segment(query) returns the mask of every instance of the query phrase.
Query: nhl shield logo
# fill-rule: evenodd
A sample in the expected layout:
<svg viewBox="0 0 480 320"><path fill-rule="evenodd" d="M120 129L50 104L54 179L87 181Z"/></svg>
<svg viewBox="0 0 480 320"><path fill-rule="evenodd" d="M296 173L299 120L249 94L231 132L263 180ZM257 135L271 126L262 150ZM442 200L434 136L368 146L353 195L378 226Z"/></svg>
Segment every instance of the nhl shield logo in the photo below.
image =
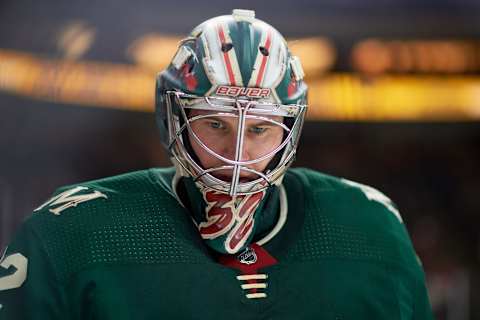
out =
<svg viewBox="0 0 480 320"><path fill-rule="evenodd" d="M257 261L257 256L253 248L247 247L244 251L237 256L237 258L241 263L246 264L248 265L253 264Z"/></svg>

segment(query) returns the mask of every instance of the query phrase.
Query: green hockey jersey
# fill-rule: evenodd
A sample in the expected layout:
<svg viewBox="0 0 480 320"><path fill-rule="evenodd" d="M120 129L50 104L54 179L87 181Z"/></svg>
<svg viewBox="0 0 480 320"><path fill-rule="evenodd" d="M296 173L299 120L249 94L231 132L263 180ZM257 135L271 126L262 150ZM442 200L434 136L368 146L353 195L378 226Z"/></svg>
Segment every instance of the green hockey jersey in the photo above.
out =
<svg viewBox="0 0 480 320"><path fill-rule="evenodd" d="M4 253L0 265L0 319L97 319L108 320L137 319L362 319L432 319L423 272L398 211L389 199L373 188L305 169L289 169L284 178L280 193L280 215L277 223L267 235L237 255L215 255L205 246L189 213L179 201L172 185L174 170L170 168L146 170L62 188L26 220Z"/></svg>

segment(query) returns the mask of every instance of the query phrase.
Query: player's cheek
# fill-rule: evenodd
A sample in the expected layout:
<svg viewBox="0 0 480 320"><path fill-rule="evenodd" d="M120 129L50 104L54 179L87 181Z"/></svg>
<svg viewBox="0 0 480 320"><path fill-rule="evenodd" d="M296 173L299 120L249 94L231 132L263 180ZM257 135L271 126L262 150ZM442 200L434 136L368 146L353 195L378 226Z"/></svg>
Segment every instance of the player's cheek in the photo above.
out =
<svg viewBox="0 0 480 320"><path fill-rule="evenodd" d="M264 156L270 153L271 153L281 144L282 140L282 136L278 134L279 133L272 130L270 130L260 139L258 144L259 148L257 149L260 154L258 155L263 156Z"/></svg>
<svg viewBox="0 0 480 320"><path fill-rule="evenodd" d="M272 157L268 157L270 158L265 159L260 162L256 164L255 165L254 169L260 172L266 171L265 170L266 168L270 161L271 161Z"/></svg>
<svg viewBox="0 0 480 320"><path fill-rule="evenodd" d="M208 126L209 125L204 123L200 123L196 125L192 125L193 134L190 135L191 141L199 147L202 148L198 140L191 136L194 134L201 142L201 143L205 145L210 149L218 153L218 145L223 142L223 138L218 129L213 129Z"/></svg>

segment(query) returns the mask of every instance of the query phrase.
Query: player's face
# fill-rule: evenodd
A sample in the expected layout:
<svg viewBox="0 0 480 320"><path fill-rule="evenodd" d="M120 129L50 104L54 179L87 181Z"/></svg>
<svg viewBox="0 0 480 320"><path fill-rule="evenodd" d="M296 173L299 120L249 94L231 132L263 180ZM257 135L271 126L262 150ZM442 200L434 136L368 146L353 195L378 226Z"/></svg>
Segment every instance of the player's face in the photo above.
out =
<svg viewBox="0 0 480 320"><path fill-rule="evenodd" d="M284 129L280 126L270 122L259 119L246 119L245 124L243 146L239 161L249 161L254 160L271 153L266 159L247 165L247 167L259 172L263 172L274 155L272 152L276 148L282 143ZM203 143L210 149L219 155L230 160L235 160L236 152L238 129L239 122L237 117L218 116L214 116L208 117L193 121L191 125L192 130ZM212 155L195 140L190 133L190 140L193 149L200 161L202 166L206 169L227 165L229 165ZM211 173L216 177L226 181L231 180L232 170L222 170ZM257 179L257 175L242 170L240 177L240 181L245 181ZM199 115L206 115L212 113L208 111L192 110L189 118ZM284 117L276 116L269 117L269 119L282 123Z"/></svg>

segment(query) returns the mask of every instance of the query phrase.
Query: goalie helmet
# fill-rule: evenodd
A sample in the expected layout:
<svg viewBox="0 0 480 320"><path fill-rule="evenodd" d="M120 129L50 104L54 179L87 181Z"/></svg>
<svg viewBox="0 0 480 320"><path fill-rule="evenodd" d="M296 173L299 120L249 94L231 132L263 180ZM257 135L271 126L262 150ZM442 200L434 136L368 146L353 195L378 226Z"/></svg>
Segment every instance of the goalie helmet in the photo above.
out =
<svg viewBox="0 0 480 320"><path fill-rule="evenodd" d="M231 15L215 17L200 24L182 41L169 66L158 75L156 86L156 116L162 141L177 169L177 174L190 177L201 187L214 190L234 196L252 194L266 189L271 185L280 183L285 171L294 159L306 111L307 87L303 80L304 74L298 57L292 56L282 35L270 25L256 18L253 11L236 9ZM236 120L235 152L228 157L207 144L192 128L193 123L202 119L225 117ZM245 137L245 125L250 121L261 121L283 128L283 138L281 142L254 159L242 159ZM215 167L204 167L193 150L192 144L198 145L211 156L223 163ZM263 171L254 169L255 164L269 159L269 163ZM220 178L216 173L230 171L228 178ZM246 173L251 177L247 182L240 178Z"/></svg>

